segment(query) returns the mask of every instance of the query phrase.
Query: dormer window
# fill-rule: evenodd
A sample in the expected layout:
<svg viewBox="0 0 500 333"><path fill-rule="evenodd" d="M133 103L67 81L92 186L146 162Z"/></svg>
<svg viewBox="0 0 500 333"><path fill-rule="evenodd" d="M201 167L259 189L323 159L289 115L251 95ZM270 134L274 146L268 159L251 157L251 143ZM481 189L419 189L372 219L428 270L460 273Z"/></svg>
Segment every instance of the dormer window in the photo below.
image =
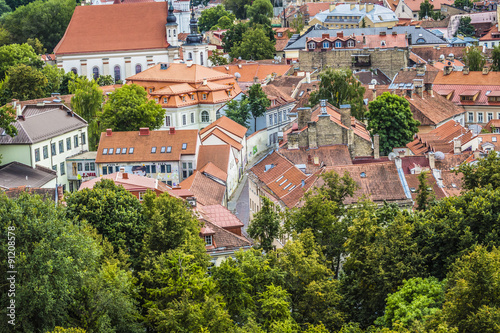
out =
<svg viewBox="0 0 500 333"><path fill-rule="evenodd" d="M386 41L382 40L384 41L381 41L381 46L384 46L382 47L386 46Z"/></svg>
<svg viewBox="0 0 500 333"><path fill-rule="evenodd" d="M181 96L182 102L186 102L186 100L185 96Z"/></svg>
<svg viewBox="0 0 500 333"><path fill-rule="evenodd" d="M323 48L325 49L329 48L329 42L323 42Z"/></svg>
<svg viewBox="0 0 500 333"><path fill-rule="evenodd" d="M206 246L212 246L213 244L213 240L212 235L206 235L205 237L204 235L205 241Z"/></svg>
<svg viewBox="0 0 500 333"><path fill-rule="evenodd" d="M202 99L205 100L207 99L207 94L202 94Z"/></svg>
<svg viewBox="0 0 500 333"><path fill-rule="evenodd" d="M347 47L354 47L355 46L355 42L353 40L349 40L347 43Z"/></svg>
<svg viewBox="0 0 500 333"><path fill-rule="evenodd" d="M195 95L193 94L191 94L191 100L195 100Z"/></svg>
<svg viewBox="0 0 500 333"><path fill-rule="evenodd" d="M278 37L282 37L283 36L282 32L278 32L277 36L278 34Z"/></svg>
<svg viewBox="0 0 500 333"><path fill-rule="evenodd" d="M341 48L342 46L342 45L341 41L336 41L335 44L335 48Z"/></svg>
<svg viewBox="0 0 500 333"><path fill-rule="evenodd" d="M163 98L163 103L166 104L168 103L168 98L166 97Z"/></svg>
<svg viewBox="0 0 500 333"><path fill-rule="evenodd" d="M120 153L125 154L126 154L127 150L127 148L122 148L122 152Z"/></svg>
<svg viewBox="0 0 500 333"><path fill-rule="evenodd" d="M149 93L152 93L153 92L153 88L149 88Z"/></svg>
<svg viewBox="0 0 500 333"><path fill-rule="evenodd" d="M311 49L315 49L316 44L314 42L310 42L309 44L308 42L308 49L313 50Z"/></svg>

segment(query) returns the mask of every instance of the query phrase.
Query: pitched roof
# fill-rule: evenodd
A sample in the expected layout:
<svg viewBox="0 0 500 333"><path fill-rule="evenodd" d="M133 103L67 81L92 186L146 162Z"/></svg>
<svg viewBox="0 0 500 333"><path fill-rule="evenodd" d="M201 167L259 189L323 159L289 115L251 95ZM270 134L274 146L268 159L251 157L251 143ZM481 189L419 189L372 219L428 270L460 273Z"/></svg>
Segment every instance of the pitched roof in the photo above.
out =
<svg viewBox="0 0 500 333"><path fill-rule="evenodd" d="M412 48L412 52L416 54L426 61L432 61L430 60L438 61L441 55L448 56L451 54L453 54L455 58L462 58L464 53L465 49L464 47L441 47L423 46L425 47Z"/></svg>
<svg viewBox="0 0 500 333"><path fill-rule="evenodd" d="M12 138L7 135L0 136L0 144L31 144L43 141L87 126L87 122L83 118L72 112L69 108L62 104L46 104L40 106L36 105L25 105L22 111L23 119L17 119L13 125L17 128L18 134ZM0 129L0 134L4 130Z"/></svg>
<svg viewBox="0 0 500 333"><path fill-rule="evenodd" d="M206 141L208 139L213 135L215 136L224 142L239 150L241 150L243 146L238 142L226 134L218 128L214 128L209 134L204 137L203 136L202 142Z"/></svg>
<svg viewBox="0 0 500 333"><path fill-rule="evenodd" d="M347 165L352 164L352 162L347 145L335 145L331 146L323 146L316 149L298 148L300 149L279 149L278 152L296 165L305 165L306 167L305 173L309 174L317 170L322 166ZM314 164L316 160L318 163Z"/></svg>
<svg viewBox="0 0 500 333"><path fill-rule="evenodd" d="M198 171L194 171L194 173L189 177L181 182L179 185L182 189L187 189L191 191L197 200L201 205L211 205L222 204L224 199L226 188L225 186L204 175L204 174Z"/></svg>
<svg viewBox="0 0 500 333"><path fill-rule="evenodd" d="M212 223L222 228L243 227L244 225L237 217L226 208L221 205L206 205L208 206L197 207L198 209L204 216L209 218Z"/></svg>
<svg viewBox="0 0 500 333"><path fill-rule="evenodd" d="M162 187L163 183L156 179L138 175L131 173L126 173L126 178L124 178L124 173L120 172L116 172L111 174L105 175L83 182L80 186L79 191L86 188L91 189L95 186L95 184L103 179L108 179L112 180L116 185L120 185L124 187L127 191L144 191L148 189L154 190L158 190L162 192L167 191L167 187Z"/></svg>
<svg viewBox="0 0 500 333"><path fill-rule="evenodd" d="M96 163L140 162L167 161L176 161L180 160L181 155L195 155L198 135L198 130L177 130L172 134L168 131L156 130L158 131L149 131L149 135L140 135L140 131L114 132L109 135L105 132L101 133ZM181 148L184 143L187 143L185 151ZM152 147L156 147L156 152L152 152ZM109 149L113 149L113 153L109 154ZM171 147L171 153L168 152L168 147ZM119 147L121 150L120 154L117 153ZM104 149L107 149L107 153L103 154ZM132 147L133 149L132 153L129 152ZM161 151L165 147L164 152Z"/></svg>
<svg viewBox="0 0 500 333"><path fill-rule="evenodd" d="M403 88L400 84L413 84L413 80L418 79L423 79L425 84L432 84L439 72L439 70L430 66L423 65L427 67L426 68L424 75L420 75L415 69L408 69L399 71L394 78L392 83L388 88L393 89Z"/></svg>
<svg viewBox="0 0 500 333"><path fill-rule="evenodd" d="M208 162L199 170L201 173L208 174L221 180L222 181L226 181L227 179L227 173L222 170L214 164L212 162Z"/></svg>
<svg viewBox="0 0 500 333"><path fill-rule="evenodd" d="M168 63L166 64L158 64L147 69L139 73L127 78L127 81L151 81L177 83L202 83L205 78L208 81L213 81L227 79L233 79L234 76L209 68L205 67L201 65L193 64L191 66L187 66L187 64L179 63Z"/></svg>
<svg viewBox="0 0 500 333"><path fill-rule="evenodd" d="M201 130L200 131L200 135L204 134L205 133L214 128L219 127L243 139L245 135L248 130L249 129L237 123L229 118L225 116L223 116L218 119L207 126Z"/></svg>
<svg viewBox="0 0 500 333"><path fill-rule="evenodd" d="M199 169L203 167L210 162L215 166L225 173L227 174L230 154L230 145L201 145L199 148L197 165ZM226 178L221 179L226 181Z"/></svg>
<svg viewBox="0 0 500 333"><path fill-rule="evenodd" d="M252 246L252 242L246 238L242 236L237 235L223 228L212 222L209 217L205 217L204 220L205 228L212 230L214 234L212 239L213 245L206 248L208 254L220 252L234 251L234 250L242 248L249 248Z"/></svg>
<svg viewBox="0 0 500 333"><path fill-rule="evenodd" d="M167 13L167 2L146 2L142 3L135 3L115 5L87 6L77 6L63 37L54 50L55 55L89 53L151 49L166 49L169 45L166 40L165 26Z"/></svg>
<svg viewBox="0 0 500 333"><path fill-rule="evenodd" d="M292 65L280 64L266 64L258 62L249 62L245 63L240 63L236 65L215 66L211 68L222 73L230 74L234 76L237 72L241 75L238 81L243 82L253 82L255 77L256 77L261 81L266 79L271 74L276 73L278 77L286 74L292 67Z"/></svg>
<svg viewBox="0 0 500 333"><path fill-rule="evenodd" d="M384 73L379 69L374 69L376 70L364 70L355 72L354 75L362 84L372 84L373 80L375 80L377 86L378 85L388 85L391 83L391 79Z"/></svg>
<svg viewBox="0 0 500 333"><path fill-rule="evenodd" d="M280 88L273 86L266 85L261 87L263 91L271 102L271 104L268 108L268 109L272 109L278 106L282 106L291 103L295 101L292 97L283 92Z"/></svg>
<svg viewBox="0 0 500 333"><path fill-rule="evenodd" d="M56 172L39 166L33 168L27 165L17 162L12 162L0 167L0 188L8 189L23 186L27 186L35 188L44 186L45 185L52 180L56 178Z"/></svg>
<svg viewBox="0 0 500 333"><path fill-rule="evenodd" d="M409 1L403 1L403 3L407 5L412 11L419 11L420 9L420 5L426 0L411 0ZM433 0L432 5L434 6L434 10L440 10L442 4L447 4L445 5L453 6L454 2L453 0Z"/></svg>
<svg viewBox="0 0 500 333"><path fill-rule="evenodd" d="M419 120L422 126L434 126L465 112L463 108L456 105L450 101L436 93L432 95L426 91L422 93L422 97L414 92L412 98L405 96L405 98L409 101L411 110L413 114L414 119Z"/></svg>
<svg viewBox="0 0 500 333"><path fill-rule="evenodd" d="M267 86L274 86L280 88L281 91L291 97L295 89L300 83L301 81L305 79L304 77L294 76L279 76L281 77L277 77L273 80L268 83Z"/></svg>
<svg viewBox="0 0 500 333"><path fill-rule="evenodd" d="M412 199L414 202L415 209L418 205L416 199L418 195L419 185L419 179L418 181L419 174L405 174L405 178L411 193ZM437 199L441 199L447 196L441 187L439 187L435 179L431 173L427 173L427 183L434 193Z"/></svg>
<svg viewBox="0 0 500 333"><path fill-rule="evenodd" d="M331 19L332 16L339 16L345 17L350 21L352 20L360 23L365 16L373 23L390 22L398 22L398 19L393 11L383 6L375 4L370 10L365 6L357 4L338 4L332 11L326 10L315 15L312 19L316 19L322 22L338 22L337 19Z"/></svg>
<svg viewBox="0 0 500 333"><path fill-rule="evenodd" d="M438 73L434 80L434 85L458 85L469 86L468 89L470 89L470 86L497 86L499 89L495 89L500 91L500 76L500 72L489 71L486 75L481 71L471 71L467 74L461 71L453 71L446 75L442 72Z"/></svg>

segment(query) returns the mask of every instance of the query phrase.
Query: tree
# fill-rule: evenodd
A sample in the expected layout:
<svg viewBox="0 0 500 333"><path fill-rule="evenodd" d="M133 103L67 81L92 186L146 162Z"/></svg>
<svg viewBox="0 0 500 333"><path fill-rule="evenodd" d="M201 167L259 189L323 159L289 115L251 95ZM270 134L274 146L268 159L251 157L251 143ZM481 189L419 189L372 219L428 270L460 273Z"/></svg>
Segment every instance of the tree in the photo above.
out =
<svg viewBox="0 0 500 333"><path fill-rule="evenodd" d="M46 333L86 333L86 331L80 328L64 328L56 326L53 331Z"/></svg>
<svg viewBox="0 0 500 333"><path fill-rule="evenodd" d="M251 116L248 97L245 95L243 95L242 99L238 101L238 100L234 99L227 103L225 111L226 116L241 125L247 127L249 126L248 122Z"/></svg>
<svg viewBox="0 0 500 333"><path fill-rule="evenodd" d="M260 248L267 252L273 251L273 245L274 239L278 237L280 226L279 214L276 210L277 208L270 199L264 196L261 196L262 204L261 210L254 215L248 229L248 233L250 237L257 240Z"/></svg>
<svg viewBox="0 0 500 333"><path fill-rule="evenodd" d="M54 48L63 36L70 21L76 5L75 0L37 0L19 8L2 19L4 27L10 34L13 43L25 43L30 38L36 38L47 48L48 52L52 52Z"/></svg>
<svg viewBox="0 0 500 333"><path fill-rule="evenodd" d="M269 330L273 324L277 324L279 322L285 322L291 320L290 312L289 293L280 286L268 285L267 290L259 294L260 315L257 316L258 321L262 323L265 329Z"/></svg>
<svg viewBox="0 0 500 333"><path fill-rule="evenodd" d="M229 19L231 24L236 19L235 15L230 12L225 10L223 5L217 5L217 6L203 10L200 17L198 21L199 30L203 32L206 31L212 30L212 28L218 25L221 18L225 17Z"/></svg>
<svg viewBox="0 0 500 333"><path fill-rule="evenodd" d="M138 199L133 195L121 186L117 186L112 180L104 179L95 184L93 189L84 189L77 192L69 193L64 197L67 205L66 213L69 219L85 220L97 229L100 233L106 237L116 249L121 249L126 253L130 255L132 262L136 263L142 248L142 242L147 225L142 215L142 208Z"/></svg>
<svg viewBox="0 0 500 333"><path fill-rule="evenodd" d="M226 10L230 11L235 15L237 19L242 20L246 19L247 17L247 12L246 5L252 4L250 0L224 0L223 3Z"/></svg>
<svg viewBox="0 0 500 333"><path fill-rule="evenodd" d="M69 86L70 92L75 95L71 99L71 104L74 112L83 117L88 122L89 146L89 150L96 150L100 133L100 131L98 124L98 118L102 108L102 104L104 101L104 97L102 92L97 84L94 80L90 81L83 77L75 79L77 80L70 82Z"/></svg>
<svg viewBox="0 0 500 333"><path fill-rule="evenodd" d="M28 38L26 42L28 45L32 46L32 47L36 54L40 55L46 53L46 49L44 48L42 43L37 39L39 38Z"/></svg>
<svg viewBox="0 0 500 333"><path fill-rule="evenodd" d="M7 4L5 0L0 0L0 18L3 14L11 12L11 7Z"/></svg>
<svg viewBox="0 0 500 333"><path fill-rule="evenodd" d="M416 201L418 210L427 210L432 201L435 200L435 195L432 188L428 181L428 172L421 172L418 177L419 182L419 186L417 190L417 194Z"/></svg>
<svg viewBox="0 0 500 333"><path fill-rule="evenodd" d="M495 45L492 51L492 61L491 70L496 71L500 71L500 45Z"/></svg>
<svg viewBox="0 0 500 333"><path fill-rule="evenodd" d="M469 9L471 9L473 6L473 2L469 0L455 0L453 6L460 9L465 9L466 7Z"/></svg>
<svg viewBox="0 0 500 333"><path fill-rule="evenodd" d="M405 98L386 92L369 103L369 110L366 114L368 121L368 129L373 134L380 134L380 147L382 152L387 155L391 152L394 147L399 147L404 146L413 139L414 134L418 132L418 127L421 123L414 119L408 102Z"/></svg>
<svg viewBox="0 0 500 333"><path fill-rule="evenodd" d="M298 12L297 15L297 17L292 19L290 23L290 27L295 30L295 33L299 34L302 30L304 27L304 19L302 15L302 13Z"/></svg>
<svg viewBox="0 0 500 333"><path fill-rule="evenodd" d="M459 35L466 36L474 36L475 34L475 30L474 26L471 25L471 18L468 16L462 16L464 17L460 17L460 20L458 28L456 34L455 32L455 36Z"/></svg>
<svg viewBox="0 0 500 333"><path fill-rule="evenodd" d="M420 9L418 14L420 20L426 18L434 18L435 15L434 10L434 6L428 1L430 0L426 0L420 4Z"/></svg>
<svg viewBox="0 0 500 333"><path fill-rule="evenodd" d="M18 65L11 67L7 72L6 88L10 90L13 98L21 100L21 101L41 98L46 96L46 88L48 84L48 81L45 75L39 70L33 67L22 64L18 64Z"/></svg>
<svg viewBox="0 0 500 333"><path fill-rule="evenodd" d="M247 16L250 20L251 25L253 26L257 24L265 26L271 26L271 19L273 16L273 6L269 0L256 0L250 5L245 5L247 12Z"/></svg>
<svg viewBox="0 0 500 333"><path fill-rule="evenodd" d="M112 85L116 82L114 82L114 78L110 75L100 75L97 80L97 84L100 86L107 86Z"/></svg>
<svg viewBox="0 0 500 333"><path fill-rule="evenodd" d="M218 66L227 65L228 63L228 61L226 57L224 57L222 51L221 51L217 49L213 51L212 55L208 57L208 59L212 64L214 66Z"/></svg>
<svg viewBox="0 0 500 333"><path fill-rule="evenodd" d="M143 127L147 127L151 129L157 129L161 127L164 121L165 111L162 107L153 100L148 101L146 92L143 87L134 84L126 85L116 90L109 96L109 100L106 103L101 118L100 118L103 128L111 128L116 131L136 131Z"/></svg>
<svg viewBox="0 0 500 333"><path fill-rule="evenodd" d="M227 30L223 36L222 40L223 44L223 48L224 52L230 52L233 47L239 46L242 41L243 41L243 37L246 33L249 28L248 23L244 22L239 22Z"/></svg>
<svg viewBox="0 0 500 333"><path fill-rule="evenodd" d="M240 44L237 44L232 47L230 51L230 55L234 58L239 58L249 60L256 60L271 59L274 57L275 49L275 41L271 41L269 37L262 28L256 27L246 31Z"/></svg>
<svg viewBox="0 0 500 333"><path fill-rule="evenodd" d="M256 131L256 121L258 117L265 115L267 108L271 105L270 101L267 97L260 84L253 84L248 91L248 104L250 109L250 113L251 113L254 119L254 131Z"/></svg>
<svg viewBox="0 0 500 333"><path fill-rule="evenodd" d="M17 133L17 129L13 124L16 120L17 119L16 115L16 111L13 107L9 105L4 105L6 106L0 107L0 128L8 135L12 137L14 137Z"/></svg>
<svg viewBox="0 0 500 333"><path fill-rule="evenodd" d="M468 46L470 47L466 47L463 57L464 62L466 66L469 66L470 71L481 71L483 68L485 64L486 60L480 48L478 47L472 46Z"/></svg>
<svg viewBox="0 0 500 333"><path fill-rule="evenodd" d="M498 188L500 185L500 154L495 151L491 151L486 157L481 159L475 164L464 163L460 165L456 173L463 173L463 188L470 190L480 187L492 186L492 188Z"/></svg>
<svg viewBox="0 0 500 333"><path fill-rule="evenodd" d="M38 56L30 45L26 44L11 44L0 46L0 80L3 80L8 69L16 65L20 64L24 64L29 66L33 66L40 69L42 68L42 63Z"/></svg>
<svg viewBox="0 0 500 333"><path fill-rule="evenodd" d="M321 99L325 99L336 108L343 104L351 104L351 114L358 119L364 119L365 108L363 100L365 89L355 77L349 69L337 69L329 68L320 74L320 81L319 90L311 93L309 100L309 105L314 106L318 104Z"/></svg>
<svg viewBox="0 0 500 333"><path fill-rule="evenodd" d="M47 65L42 68L42 73L47 79L47 84L45 88L45 96L51 96L51 93L60 92L60 90L64 76L64 71L62 68L58 68L57 65Z"/></svg>

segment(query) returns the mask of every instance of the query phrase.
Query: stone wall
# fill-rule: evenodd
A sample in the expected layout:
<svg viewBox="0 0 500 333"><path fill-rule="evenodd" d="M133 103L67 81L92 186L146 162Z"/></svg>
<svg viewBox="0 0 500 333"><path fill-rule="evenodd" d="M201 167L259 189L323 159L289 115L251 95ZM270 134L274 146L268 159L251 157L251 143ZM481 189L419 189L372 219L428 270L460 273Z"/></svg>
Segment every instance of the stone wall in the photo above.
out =
<svg viewBox="0 0 500 333"><path fill-rule="evenodd" d="M328 67L339 68L349 68L352 70L356 70L373 68L377 68L381 70L387 75L392 78L400 69L408 66L408 60L409 56L408 49L404 48L396 49L392 48L390 49L371 49L341 50L322 52L299 51L299 63L301 71L312 71L316 68L325 69ZM357 54L370 55L371 66L354 66L352 55Z"/></svg>

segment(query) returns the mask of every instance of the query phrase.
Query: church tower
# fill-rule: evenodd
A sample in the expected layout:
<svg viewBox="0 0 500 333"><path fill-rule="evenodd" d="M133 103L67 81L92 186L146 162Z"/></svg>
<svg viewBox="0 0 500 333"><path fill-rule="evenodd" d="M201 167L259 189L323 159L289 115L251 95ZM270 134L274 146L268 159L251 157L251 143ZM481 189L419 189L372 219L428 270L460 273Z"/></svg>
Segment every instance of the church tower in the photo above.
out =
<svg viewBox="0 0 500 333"><path fill-rule="evenodd" d="M208 64L208 44L203 43L203 36L199 33L197 20L195 17L194 9L192 6L190 25L190 34L187 36L186 41L182 46L183 52L183 57L184 61L193 60L191 61L195 64L207 66Z"/></svg>
<svg viewBox="0 0 500 333"><path fill-rule="evenodd" d="M168 11L167 22L165 26L166 30L166 38L171 47L177 47L179 46L178 35L178 26L176 18L174 14L174 8L171 0L168 7Z"/></svg>

